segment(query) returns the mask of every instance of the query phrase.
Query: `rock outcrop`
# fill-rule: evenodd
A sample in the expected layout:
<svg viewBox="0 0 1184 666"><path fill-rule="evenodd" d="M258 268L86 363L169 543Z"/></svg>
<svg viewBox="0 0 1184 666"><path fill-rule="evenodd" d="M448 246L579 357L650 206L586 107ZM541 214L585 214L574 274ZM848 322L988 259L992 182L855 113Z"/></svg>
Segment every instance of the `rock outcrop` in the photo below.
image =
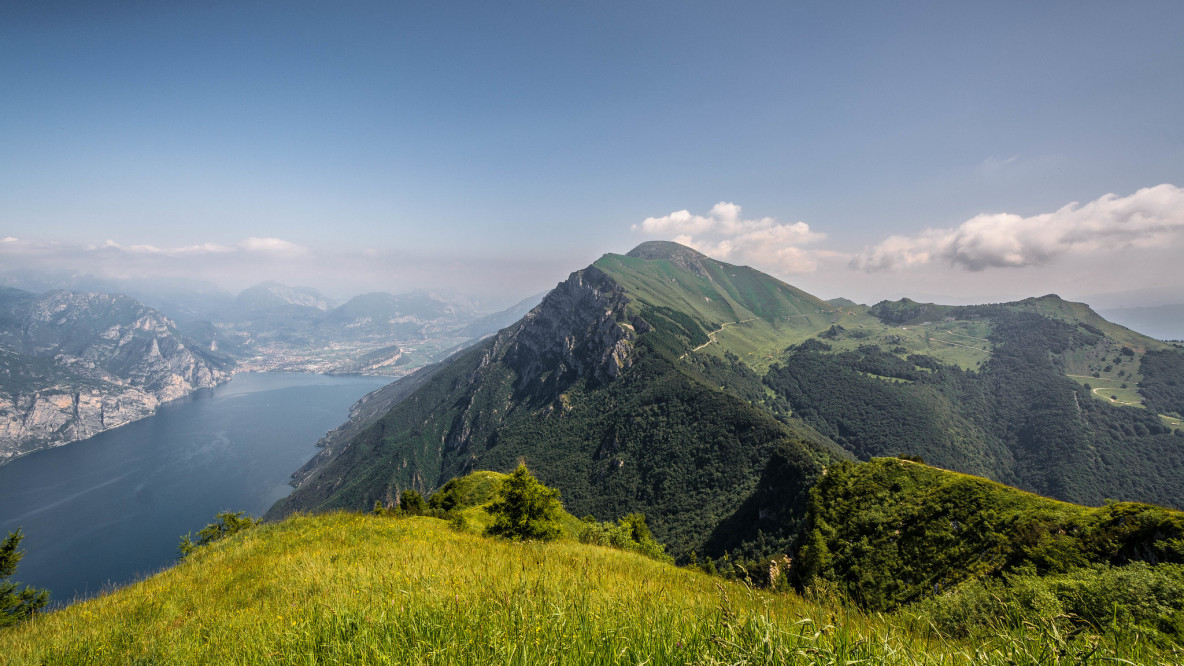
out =
<svg viewBox="0 0 1184 666"><path fill-rule="evenodd" d="M211 387L230 378L232 363L182 336L168 317L123 295L53 291L39 296L16 290L0 292L0 464L25 453L82 439L152 414L161 403L180 398L199 388Z"/></svg>
<svg viewBox="0 0 1184 666"><path fill-rule="evenodd" d="M632 341L636 336L627 316L626 305L629 300L622 287L597 268L589 267L573 274L548 294L514 329L504 360L518 373L517 390L529 390L537 397L550 399L579 379L586 378L593 384L601 384L616 378L631 362Z"/></svg>

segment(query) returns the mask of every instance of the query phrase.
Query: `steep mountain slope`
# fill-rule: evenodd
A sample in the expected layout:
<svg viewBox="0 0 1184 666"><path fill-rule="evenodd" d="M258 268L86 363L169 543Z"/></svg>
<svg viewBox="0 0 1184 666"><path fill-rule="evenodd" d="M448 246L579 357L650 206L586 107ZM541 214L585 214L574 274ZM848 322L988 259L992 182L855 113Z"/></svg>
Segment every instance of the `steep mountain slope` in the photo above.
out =
<svg viewBox="0 0 1184 666"><path fill-rule="evenodd" d="M626 255L607 255L562 283L521 321L445 364L374 423L347 441L339 441L332 459L313 466L296 492L273 509L272 518L298 509L369 508L376 499L392 503L403 489L430 490L474 468L509 470L522 456L545 483L561 488L572 512L606 519L631 511L646 511L657 536L677 555L791 552L805 514L806 491L824 465L843 459L912 453L948 469L972 473L1056 498L1096 505L1109 498L1180 506L1184 493L1184 435L1154 412L1101 394L1087 382L1113 379L1159 387L1155 404L1171 405L1178 374L1173 348L1105 321L1084 306L1051 296L995 306L955 307L904 301L873 306L831 305L750 268L729 265L673 243L645 243ZM1138 369L1147 358L1156 369L1145 378Z"/></svg>
<svg viewBox="0 0 1184 666"><path fill-rule="evenodd" d="M8 289L0 293L0 462L42 448L68 443L152 414L160 403L187 395L197 388L210 387L228 378L233 364L226 358L206 350L180 334L171 320L126 296L58 291L39 295Z"/></svg>
<svg viewBox="0 0 1184 666"><path fill-rule="evenodd" d="M403 488L428 491L471 469L509 469L523 456L541 480L562 490L568 510L606 520L633 511L645 511L656 536L678 556L703 548L714 530L750 497L774 455L786 470L785 495L796 510L776 518L768 513L768 531L790 535L804 510L805 492L823 462L843 453L807 442L810 429L784 423L726 390L693 364L679 360L729 316L766 315L769 332L777 318L820 306L789 288L732 279L728 266L694 254L709 277L701 278L662 260L612 256L573 274L518 323L452 360L375 424L348 443L327 465L313 470L295 493L272 510L272 518L298 509L369 508L377 498L391 504ZM599 267L606 260L619 274L646 279L648 266L626 273L628 263L652 261L716 301L689 317L670 307L670 300L647 299ZM759 524L736 527L754 538Z"/></svg>

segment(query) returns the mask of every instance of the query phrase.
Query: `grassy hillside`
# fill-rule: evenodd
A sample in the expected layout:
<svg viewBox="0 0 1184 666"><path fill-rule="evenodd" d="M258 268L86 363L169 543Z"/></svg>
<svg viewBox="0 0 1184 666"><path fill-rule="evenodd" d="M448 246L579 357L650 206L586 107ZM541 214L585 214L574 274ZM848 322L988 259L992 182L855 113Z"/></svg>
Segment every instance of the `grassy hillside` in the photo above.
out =
<svg viewBox="0 0 1184 666"><path fill-rule="evenodd" d="M839 315L835 306L747 266L736 266L715 260L673 243L652 242L643 244L626 255L607 254L594 264L623 286L631 297L633 313L650 320L665 313L675 312L694 321L697 335L688 336L693 349L717 356L732 353L760 372L775 353L831 326Z"/></svg>
<svg viewBox="0 0 1184 666"><path fill-rule="evenodd" d="M1027 626L999 626L997 635L970 643L942 637L905 616L867 616L834 603L808 601L791 594L771 594L620 551L563 541L549 544L507 542L453 531L440 519L329 514L302 516L252 529L201 549L180 564L149 579L0 632L0 663L273 663L608 664L868 663L877 664L1048 663L1121 658L1140 663L1178 663L1181 653L1147 643L1081 634L1069 638Z"/></svg>

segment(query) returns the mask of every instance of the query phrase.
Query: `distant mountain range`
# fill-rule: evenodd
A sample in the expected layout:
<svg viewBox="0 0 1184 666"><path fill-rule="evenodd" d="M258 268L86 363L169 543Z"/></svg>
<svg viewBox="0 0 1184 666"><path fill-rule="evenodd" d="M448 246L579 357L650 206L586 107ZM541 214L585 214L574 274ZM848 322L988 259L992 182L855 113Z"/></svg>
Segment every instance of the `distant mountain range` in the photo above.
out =
<svg viewBox="0 0 1184 666"><path fill-rule="evenodd" d="M529 299L505 311L482 316L462 299L449 299L425 290L399 295L376 293L360 295L339 306L315 289L266 282L245 290L233 299L206 288L186 292L186 285L174 285L157 293L157 297L180 315L176 320L129 297L117 294L52 290L39 295L18 289L0 288L0 464L20 454L81 439L154 413L157 405L227 379L232 371L284 370L400 376L516 320L538 301Z"/></svg>
<svg viewBox="0 0 1184 666"><path fill-rule="evenodd" d="M182 397L199 388L211 387L229 377L234 361L186 338L168 317L123 295L51 291L40 295L9 288L0 288L0 463L35 450L87 438L102 431L152 414L160 403Z"/></svg>
<svg viewBox="0 0 1184 666"><path fill-rule="evenodd" d="M330 373L357 373L400 376L437 359L472 340L490 334L521 317L540 297L528 300L505 311L483 315L464 299L446 297L432 291L420 290L399 294L376 292L359 295L340 305L315 289L265 282L242 291L236 298L196 318L184 321L180 327L189 335L236 357L244 370L279 370Z"/></svg>
<svg viewBox="0 0 1184 666"><path fill-rule="evenodd" d="M1108 322L1087 307L1052 295L1005 304L958 307L904 300L861 307L847 300L823 301L754 269L720 262L675 243L651 242L574 272L521 320L485 341L408 377L409 389L351 423L301 475L299 488L268 514L274 518L297 510L368 509L377 501L392 504L407 488L426 493L473 469L507 470L523 458L543 481L562 490L568 510L606 520L633 511L645 512L655 533L676 556L793 551L802 538L810 490L826 468L840 461L906 454L945 468L979 475L1054 498L1098 506L1106 499L1146 501L1173 507L1184 506L1184 350Z"/></svg>

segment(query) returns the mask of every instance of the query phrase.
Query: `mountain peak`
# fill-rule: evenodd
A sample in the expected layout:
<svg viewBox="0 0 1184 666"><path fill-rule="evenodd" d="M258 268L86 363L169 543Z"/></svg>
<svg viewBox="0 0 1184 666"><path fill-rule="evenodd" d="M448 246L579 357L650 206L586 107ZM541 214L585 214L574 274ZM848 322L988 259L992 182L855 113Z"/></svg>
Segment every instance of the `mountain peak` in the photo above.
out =
<svg viewBox="0 0 1184 666"><path fill-rule="evenodd" d="M705 255L693 249L675 242L665 241L648 241L642 243L628 252L626 256L648 260L666 260L684 269L701 276L708 277L708 273L703 266L703 262L711 259Z"/></svg>

